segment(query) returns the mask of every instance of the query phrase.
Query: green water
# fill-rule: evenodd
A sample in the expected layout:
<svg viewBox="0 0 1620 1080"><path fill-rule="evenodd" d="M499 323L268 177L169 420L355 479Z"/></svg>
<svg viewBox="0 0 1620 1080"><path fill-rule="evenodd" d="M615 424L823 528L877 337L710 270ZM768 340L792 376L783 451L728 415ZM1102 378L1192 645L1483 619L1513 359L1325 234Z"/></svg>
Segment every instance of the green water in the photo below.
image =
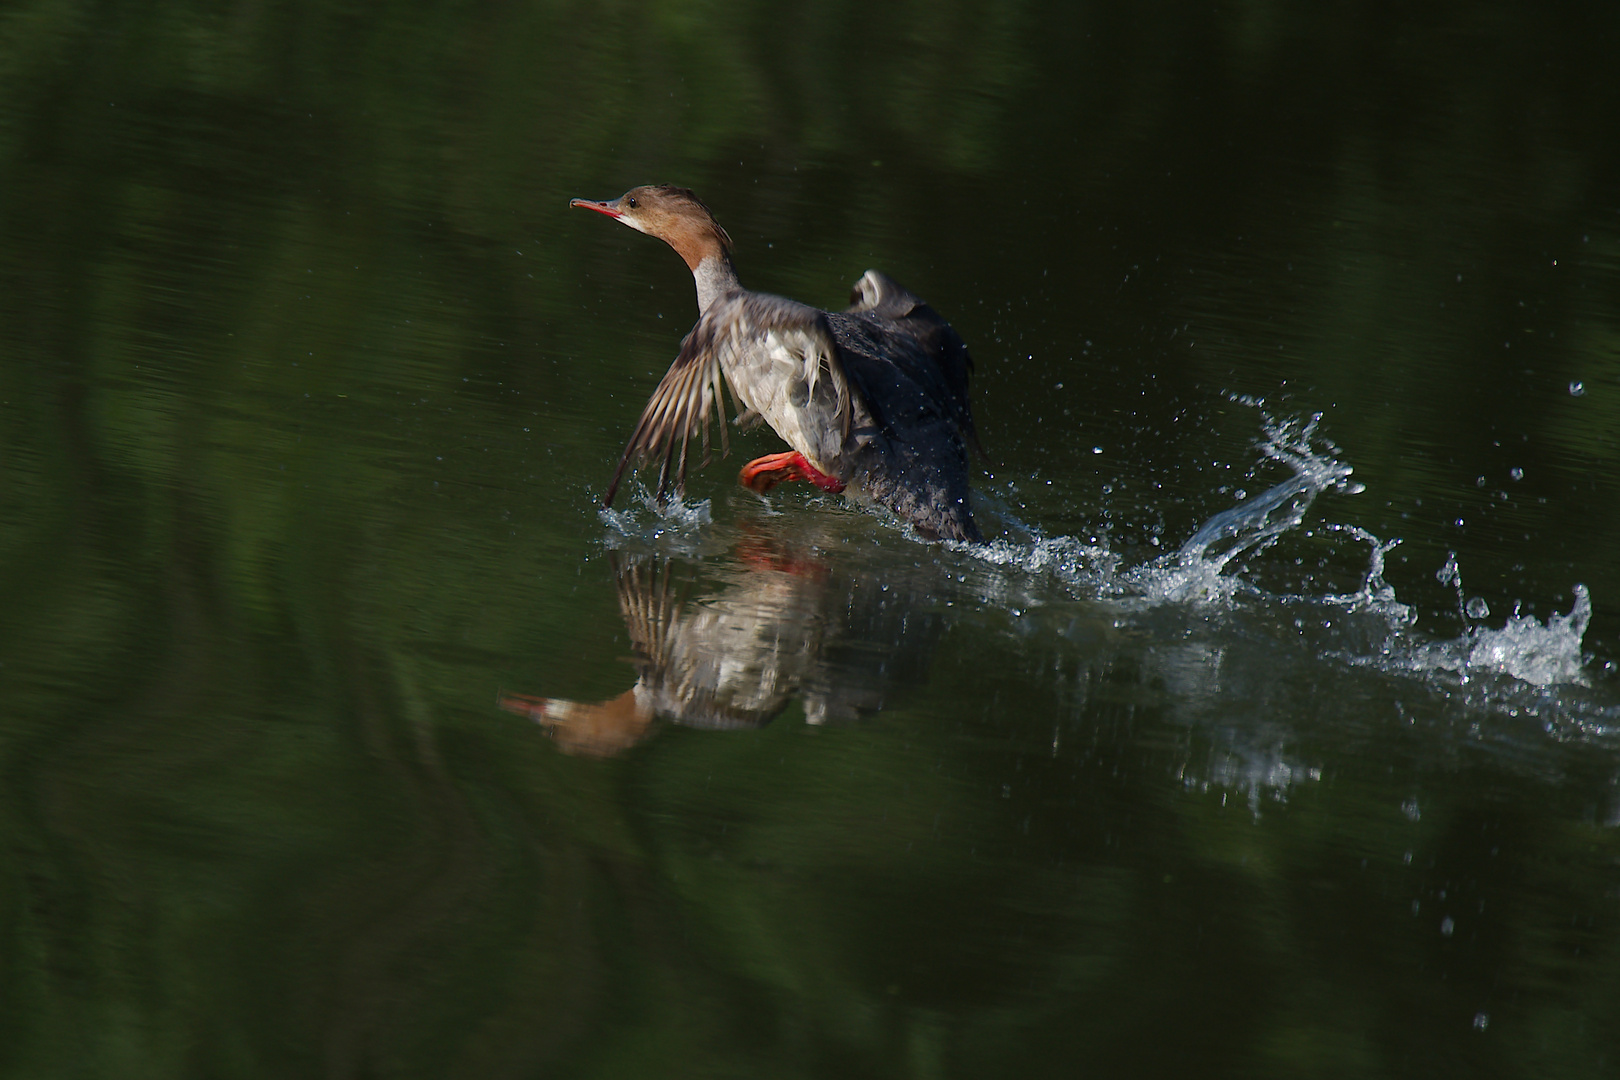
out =
<svg viewBox="0 0 1620 1080"><path fill-rule="evenodd" d="M1620 14L1585 5L932 5L91 5L23 0L0 15L0 1066L3 1076L1610 1076L1620 1072L1620 353ZM696 188L732 235L745 284L831 307L873 266L929 299L974 350L976 418L991 459L974 477L992 556L921 543L841 499L784 490L763 501L735 485L738 465L782 446L768 430L733 435L733 456L691 477L685 513L663 518L631 496L608 518L596 506L636 416L695 316L690 275L665 246L566 204L660 181ZM1305 457L1352 467L1273 538L1178 592L1161 557L1291 472L1257 448L1268 425L1323 414ZM1583 640L1557 638L1581 585L1592 600ZM731 680L705 698L681 679L712 668Z"/></svg>

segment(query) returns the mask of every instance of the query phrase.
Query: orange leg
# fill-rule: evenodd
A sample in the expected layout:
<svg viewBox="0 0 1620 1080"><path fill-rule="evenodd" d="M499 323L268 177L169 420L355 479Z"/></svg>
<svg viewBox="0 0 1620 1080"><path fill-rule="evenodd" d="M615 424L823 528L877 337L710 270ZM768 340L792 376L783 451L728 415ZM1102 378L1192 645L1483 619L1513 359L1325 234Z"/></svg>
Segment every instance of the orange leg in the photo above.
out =
<svg viewBox="0 0 1620 1080"><path fill-rule="evenodd" d="M743 467L739 475L740 483L761 495L777 484L785 481L800 480L812 483L824 490L835 494L844 491L845 483L818 471L797 450L765 456L754 460Z"/></svg>

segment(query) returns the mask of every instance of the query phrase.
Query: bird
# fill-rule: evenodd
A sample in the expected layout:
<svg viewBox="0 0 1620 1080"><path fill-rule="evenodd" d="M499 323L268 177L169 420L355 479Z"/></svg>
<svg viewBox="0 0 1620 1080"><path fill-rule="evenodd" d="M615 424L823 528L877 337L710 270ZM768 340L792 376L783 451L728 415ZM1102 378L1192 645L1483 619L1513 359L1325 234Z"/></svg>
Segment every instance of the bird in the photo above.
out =
<svg viewBox="0 0 1620 1080"><path fill-rule="evenodd" d="M973 361L963 340L932 307L885 275L870 269L853 285L850 308L841 312L825 311L788 299L743 288L732 260L733 241L705 204L689 189L667 184L635 187L614 200L571 199L570 206L592 210L669 244L684 259L694 278L700 316L641 414L605 493L604 506L609 506L630 463L662 460L657 497L684 486L690 438L700 433L704 465L710 460L709 414L719 418L722 453L729 452L721 385L729 385L741 429L765 422L793 449L750 461L739 473L739 482L761 494L783 480L805 480L831 493L846 492L886 507L926 540L984 541L969 506L968 444L980 450L967 391Z"/></svg>

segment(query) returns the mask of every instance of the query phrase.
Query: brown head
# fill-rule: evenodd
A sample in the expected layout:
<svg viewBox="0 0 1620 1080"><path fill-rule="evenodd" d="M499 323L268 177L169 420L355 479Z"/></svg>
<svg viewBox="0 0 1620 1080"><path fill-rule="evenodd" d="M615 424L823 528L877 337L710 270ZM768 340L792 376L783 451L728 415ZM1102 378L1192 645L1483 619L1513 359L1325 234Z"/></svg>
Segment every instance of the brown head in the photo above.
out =
<svg viewBox="0 0 1620 1080"><path fill-rule="evenodd" d="M600 202L575 198L570 201L570 206L587 208L609 216L638 231L663 239L681 255L690 269L695 271L702 260L710 257L729 258L731 239L707 208L691 190L670 185L651 185L634 188L615 200Z"/></svg>

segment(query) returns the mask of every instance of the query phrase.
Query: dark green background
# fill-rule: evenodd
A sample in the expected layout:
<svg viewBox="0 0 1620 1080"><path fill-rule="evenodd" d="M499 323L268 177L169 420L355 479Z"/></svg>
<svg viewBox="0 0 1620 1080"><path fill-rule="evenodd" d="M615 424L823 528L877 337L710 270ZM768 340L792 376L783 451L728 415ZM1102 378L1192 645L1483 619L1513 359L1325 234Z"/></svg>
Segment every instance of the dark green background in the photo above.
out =
<svg viewBox="0 0 1620 1080"><path fill-rule="evenodd" d="M1616 752L1620 502L1620 12L1595 4L571 4L21 3L0 15L0 1073L9 1076L1610 1076L1620 1069L1620 757ZM1321 421L1366 492L1324 496L1285 542L1234 569L1270 593L1208 606L1148 602L1102 572L1007 567L912 542L875 518L786 492L767 510L732 483L739 454L693 478L713 521L664 529L642 508L624 537L594 507L637 412L694 316L690 278L668 249L565 204L656 181L695 187L733 235L745 283L829 306L871 265L930 299L975 350L985 526L1027 562L1026 525L1105 546L1131 565L1180 544L1209 516L1281 476L1253 450L1265 411ZM612 761L573 757L494 703L502 691L605 700L634 682L614 566L650 559L702 601L751 581L750 544L816 566L815 614L843 635L833 670L871 677L882 704L861 724L808 727L797 704L760 731L662 730ZM1367 551L1323 522L1399 539L1386 576L1435 641L1463 632L1453 592L1434 578L1451 551L1499 629L1517 601L1541 619L1592 590L1586 686L1397 671L1376 662L1386 621L1278 596L1355 591ZM743 456L779 448L764 431L735 439Z"/></svg>

